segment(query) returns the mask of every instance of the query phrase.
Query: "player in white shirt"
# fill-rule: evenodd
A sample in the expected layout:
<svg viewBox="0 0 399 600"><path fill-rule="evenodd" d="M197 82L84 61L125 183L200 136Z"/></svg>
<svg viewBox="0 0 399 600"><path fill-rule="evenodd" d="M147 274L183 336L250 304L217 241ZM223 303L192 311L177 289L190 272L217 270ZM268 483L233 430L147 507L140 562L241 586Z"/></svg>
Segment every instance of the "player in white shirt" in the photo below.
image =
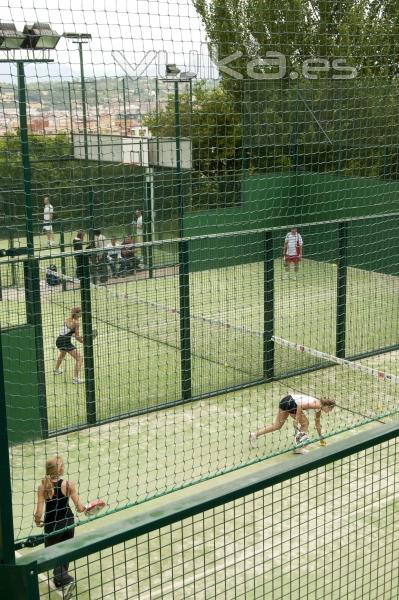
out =
<svg viewBox="0 0 399 600"><path fill-rule="evenodd" d="M54 239L52 221L53 221L54 209L50 202L49 197L45 196L43 200L44 204L43 221L43 233L45 233L47 237L49 247L53 246L53 241Z"/></svg>
<svg viewBox="0 0 399 600"><path fill-rule="evenodd" d="M322 433L320 419L322 413L328 413L332 411L336 405L335 400L323 397L319 399L312 396L301 394L294 394L283 397L279 404L279 410L274 423L263 428L255 432L251 432L249 437L251 445L255 447L257 438L261 436L281 429L290 415L295 422L295 428L307 434L309 426L309 421L304 411L315 410L315 427L320 438L322 438ZM320 443L324 446L325 440L321 439Z"/></svg>
<svg viewBox="0 0 399 600"><path fill-rule="evenodd" d="M285 271L284 276L285 280L289 277L290 265L293 264L294 266L294 273L295 271L294 279L296 279L299 268L299 264L301 260L302 256L303 240L296 227L293 227L287 234L285 238L283 250L284 264Z"/></svg>
<svg viewBox="0 0 399 600"><path fill-rule="evenodd" d="M142 212L140 209L136 209L135 214L135 218L133 222L135 226L136 230L136 234L135 238L137 244L141 244L143 241L143 219ZM137 249L139 252L142 257L143 255L143 248L141 247Z"/></svg>

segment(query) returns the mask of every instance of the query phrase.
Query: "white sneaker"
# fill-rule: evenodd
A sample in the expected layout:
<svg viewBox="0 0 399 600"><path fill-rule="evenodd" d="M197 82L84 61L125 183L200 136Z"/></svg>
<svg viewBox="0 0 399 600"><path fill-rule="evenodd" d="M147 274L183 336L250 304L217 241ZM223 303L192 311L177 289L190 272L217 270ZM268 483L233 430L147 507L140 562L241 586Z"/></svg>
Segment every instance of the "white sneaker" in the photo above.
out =
<svg viewBox="0 0 399 600"><path fill-rule="evenodd" d="M74 581L62 588L63 598L63 600L70 600L75 593L76 588L76 584Z"/></svg>
<svg viewBox="0 0 399 600"><path fill-rule="evenodd" d="M250 444L252 447L256 447L257 445L257 439L256 432L250 432L249 436L249 440Z"/></svg>
<svg viewBox="0 0 399 600"><path fill-rule="evenodd" d="M283 277L281 277L285 280L289 279L289 274L287 273L283 273Z"/></svg>
<svg viewBox="0 0 399 600"><path fill-rule="evenodd" d="M309 451L308 449L304 447L301 447L294 450L295 455L296 454L304 454L309 453Z"/></svg>
<svg viewBox="0 0 399 600"><path fill-rule="evenodd" d="M54 369L53 372L54 375L59 375L63 373L63 370L61 369Z"/></svg>
<svg viewBox="0 0 399 600"><path fill-rule="evenodd" d="M295 281L297 281L297 276L294 275L292 279Z"/></svg>
<svg viewBox="0 0 399 600"><path fill-rule="evenodd" d="M74 377L72 381L73 384L83 384L86 382L82 379Z"/></svg>

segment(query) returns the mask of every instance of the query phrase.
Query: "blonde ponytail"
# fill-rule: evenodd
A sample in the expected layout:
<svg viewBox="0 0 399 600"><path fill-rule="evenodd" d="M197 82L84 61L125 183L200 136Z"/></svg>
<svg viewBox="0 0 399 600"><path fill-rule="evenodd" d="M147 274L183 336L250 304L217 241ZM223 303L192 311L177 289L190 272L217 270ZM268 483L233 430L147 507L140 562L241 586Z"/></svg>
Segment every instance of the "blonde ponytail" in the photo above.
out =
<svg viewBox="0 0 399 600"><path fill-rule="evenodd" d="M58 455L51 458L46 461L46 474L42 481L42 485L44 490L44 494L45 500L51 499L54 495L54 486L52 480L58 478L60 470L63 464L63 458Z"/></svg>
<svg viewBox="0 0 399 600"><path fill-rule="evenodd" d="M42 480L42 485L44 490L44 494L45 500L48 500L52 498L54 494L54 488L53 484L52 479L50 476L46 475Z"/></svg>

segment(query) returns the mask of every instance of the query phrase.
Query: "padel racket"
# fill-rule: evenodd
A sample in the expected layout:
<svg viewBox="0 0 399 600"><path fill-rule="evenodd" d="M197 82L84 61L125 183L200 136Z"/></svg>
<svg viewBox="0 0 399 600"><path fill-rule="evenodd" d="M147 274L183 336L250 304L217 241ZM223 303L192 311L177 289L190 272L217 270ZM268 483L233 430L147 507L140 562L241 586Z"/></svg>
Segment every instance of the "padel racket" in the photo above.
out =
<svg viewBox="0 0 399 600"><path fill-rule="evenodd" d="M88 503L85 507L85 514L89 516L93 516L97 515L100 511L104 509L106 505L105 501L101 499L97 499Z"/></svg>

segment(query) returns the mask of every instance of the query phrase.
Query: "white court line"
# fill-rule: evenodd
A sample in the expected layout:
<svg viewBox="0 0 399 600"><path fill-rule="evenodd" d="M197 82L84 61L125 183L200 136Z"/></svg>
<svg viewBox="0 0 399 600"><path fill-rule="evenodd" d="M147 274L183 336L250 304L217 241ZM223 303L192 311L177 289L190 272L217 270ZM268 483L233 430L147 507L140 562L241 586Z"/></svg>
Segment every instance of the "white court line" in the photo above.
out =
<svg viewBox="0 0 399 600"><path fill-rule="evenodd" d="M40 582L46 583L47 586L61 598L64 598L64 594L63 594L62 590L57 589L51 579L47 577L42 573L38 573L38 578ZM15 554L16 558L22 558L23 555L17 551L15 551Z"/></svg>

